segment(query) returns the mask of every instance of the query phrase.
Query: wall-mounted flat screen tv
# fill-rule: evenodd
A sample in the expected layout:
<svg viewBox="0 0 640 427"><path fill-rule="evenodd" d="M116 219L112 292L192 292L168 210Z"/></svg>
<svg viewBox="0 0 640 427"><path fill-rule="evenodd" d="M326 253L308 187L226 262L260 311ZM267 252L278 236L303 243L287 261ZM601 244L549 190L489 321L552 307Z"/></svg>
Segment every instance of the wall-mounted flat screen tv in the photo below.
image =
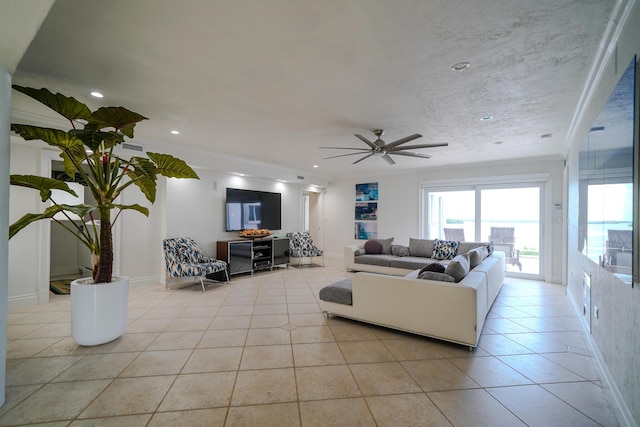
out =
<svg viewBox="0 0 640 427"><path fill-rule="evenodd" d="M226 231L240 231L250 229L258 229L281 230L281 194L270 192L228 188L226 190Z"/></svg>

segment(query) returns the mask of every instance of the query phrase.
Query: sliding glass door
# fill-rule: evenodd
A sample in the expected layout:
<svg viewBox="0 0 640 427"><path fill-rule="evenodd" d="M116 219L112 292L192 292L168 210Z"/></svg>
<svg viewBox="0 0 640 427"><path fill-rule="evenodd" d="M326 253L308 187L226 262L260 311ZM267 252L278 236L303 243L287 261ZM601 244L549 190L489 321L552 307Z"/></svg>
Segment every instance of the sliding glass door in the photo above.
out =
<svg viewBox="0 0 640 427"><path fill-rule="evenodd" d="M491 184L453 187L423 187L423 237L465 241L493 241L496 249L506 254L507 272L511 275L520 275L539 278L543 272L541 254L543 229L541 218L543 194L543 182L532 183Z"/></svg>
<svg viewBox="0 0 640 427"><path fill-rule="evenodd" d="M540 186L527 187L481 189L481 240L493 241L496 250L505 251L507 271L520 272L538 276L540 272L540 242L541 238L540 215L540 203L541 195Z"/></svg>

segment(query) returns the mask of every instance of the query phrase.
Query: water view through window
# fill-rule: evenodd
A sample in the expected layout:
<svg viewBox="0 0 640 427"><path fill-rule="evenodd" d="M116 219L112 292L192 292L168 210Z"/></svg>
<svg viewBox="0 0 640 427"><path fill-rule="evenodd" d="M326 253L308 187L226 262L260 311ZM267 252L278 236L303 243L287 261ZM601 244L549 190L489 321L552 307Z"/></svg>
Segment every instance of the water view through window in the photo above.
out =
<svg viewBox="0 0 640 427"><path fill-rule="evenodd" d="M493 241L496 249L505 253L508 272L537 276L541 274L541 259L540 255L541 239L540 212L541 184L530 184L516 187L502 188L481 188L439 191L426 190L426 222L425 227L427 238L438 238L448 240Z"/></svg>

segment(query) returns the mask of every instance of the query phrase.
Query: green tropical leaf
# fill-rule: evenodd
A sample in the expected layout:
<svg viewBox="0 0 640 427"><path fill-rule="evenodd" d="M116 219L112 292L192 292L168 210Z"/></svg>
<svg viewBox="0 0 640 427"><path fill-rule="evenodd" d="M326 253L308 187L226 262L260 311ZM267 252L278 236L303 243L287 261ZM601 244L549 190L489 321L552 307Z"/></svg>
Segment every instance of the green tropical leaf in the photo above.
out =
<svg viewBox="0 0 640 427"><path fill-rule="evenodd" d="M124 141L124 136L114 131L100 131L83 129L81 130L76 130L70 131L73 135L82 140L85 145L94 152L109 148Z"/></svg>
<svg viewBox="0 0 640 427"><path fill-rule="evenodd" d="M152 161L156 164L156 173L171 178L188 178L199 179L199 177L193 169L182 160L167 154L161 154L149 152L147 154Z"/></svg>
<svg viewBox="0 0 640 427"><path fill-rule="evenodd" d="M49 219L53 218L55 214L64 211L72 212L81 217L83 217L87 214L95 209L95 207L81 204L79 205L55 205L47 208L43 213L37 214L30 213L26 214L17 221L9 226L9 240L18 232L32 223L44 219Z"/></svg>
<svg viewBox="0 0 640 427"><path fill-rule="evenodd" d="M10 175L10 184L13 185L35 189L40 192L41 199L44 203L51 195L51 190L59 190L64 191L72 195L77 197L75 191L70 188L67 183L56 179L30 175Z"/></svg>
<svg viewBox="0 0 640 427"><path fill-rule="evenodd" d="M139 157L132 157L129 162L129 166L134 170L128 169L127 174L134 184L137 185L146 197L152 204L155 200L156 194L156 167L153 162L145 158Z"/></svg>
<svg viewBox="0 0 640 427"><path fill-rule="evenodd" d="M130 205L126 205L114 204L113 206L121 210L134 210L139 212L143 214L148 217L149 213L149 209L140 205L136 204Z"/></svg>
<svg viewBox="0 0 640 427"><path fill-rule="evenodd" d="M26 140L42 140L48 144L64 150L73 147L83 145L83 141L71 134L57 129L45 128L37 126L20 124L12 124L10 129Z"/></svg>
<svg viewBox="0 0 640 427"><path fill-rule="evenodd" d="M148 118L122 107L102 107L93 113L88 119L88 123L84 128L88 130L98 130L106 128L113 128L117 131L121 132L129 138L133 138L133 129L137 123Z"/></svg>
<svg viewBox="0 0 640 427"><path fill-rule="evenodd" d="M16 90L40 102L60 114L64 117L71 121L79 119L87 119L90 117L91 113L90 109L84 104L72 97L68 97L59 93L54 94L45 88L39 89L29 88L16 85L11 86Z"/></svg>

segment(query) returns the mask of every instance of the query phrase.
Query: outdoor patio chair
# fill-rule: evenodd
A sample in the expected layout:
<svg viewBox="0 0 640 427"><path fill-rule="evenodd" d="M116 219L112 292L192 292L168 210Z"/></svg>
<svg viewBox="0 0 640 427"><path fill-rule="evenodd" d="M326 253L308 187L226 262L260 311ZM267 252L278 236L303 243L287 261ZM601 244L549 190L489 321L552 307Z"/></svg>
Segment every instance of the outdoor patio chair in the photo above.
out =
<svg viewBox="0 0 640 427"><path fill-rule="evenodd" d="M608 239L606 242L606 252L603 267L615 273L620 273L631 274L632 266L632 255L633 245L632 230L608 230Z"/></svg>
<svg viewBox="0 0 640 427"><path fill-rule="evenodd" d="M494 250L505 252L505 263L516 266L522 271L522 265L519 258L520 256L520 251L515 248L515 227L491 227L491 233L489 236L489 241L493 241L494 245Z"/></svg>
<svg viewBox="0 0 640 427"><path fill-rule="evenodd" d="M444 228L445 239L449 241L465 241L464 230L465 229L459 228Z"/></svg>

